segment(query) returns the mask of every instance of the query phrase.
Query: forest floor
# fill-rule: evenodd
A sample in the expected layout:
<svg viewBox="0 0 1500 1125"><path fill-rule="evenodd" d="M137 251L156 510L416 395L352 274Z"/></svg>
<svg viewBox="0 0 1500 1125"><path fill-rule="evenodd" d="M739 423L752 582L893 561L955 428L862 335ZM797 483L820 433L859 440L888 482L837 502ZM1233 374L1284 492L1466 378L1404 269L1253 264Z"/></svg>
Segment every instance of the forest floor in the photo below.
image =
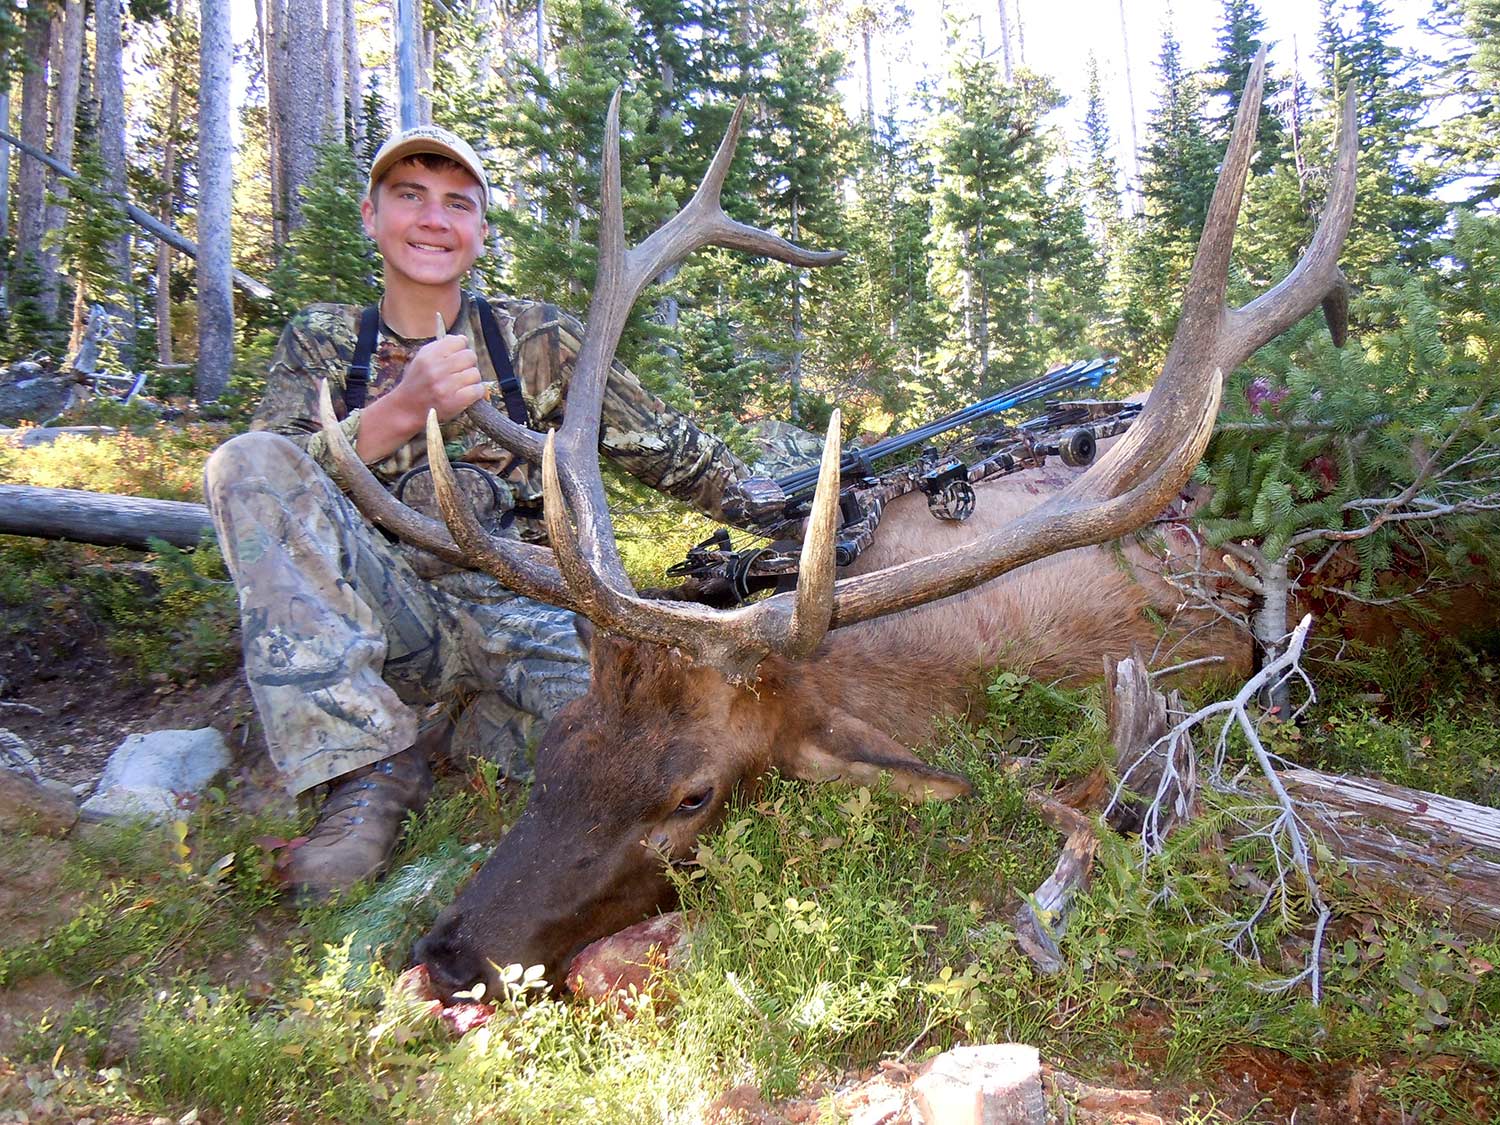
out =
<svg viewBox="0 0 1500 1125"><path fill-rule="evenodd" d="M1324 892L1335 909L1324 950L1322 1003L1276 982L1305 963L1311 926L1306 902L1290 895L1252 930L1256 952L1223 940L1223 924L1248 916L1275 858L1245 842L1226 853L1221 827L1247 809L1213 802L1165 855L1143 866L1132 842L1105 840L1064 942L1065 969L1044 978L1018 949L1010 922L1018 902L1048 874L1062 841L1027 801L1108 761L1100 693L997 675L984 722L944 729L923 754L975 780L972 800L911 806L890 793L778 782L738 803L678 886L694 926L690 962L662 981L636 1017L564 998L503 1005L495 1020L457 1041L394 983L413 942L525 797L484 764L447 764L430 807L410 824L390 876L327 907L297 910L279 884L275 860L309 815L276 787L238 664L237 612L216 551L140 553L0 538L0 726L27 742L47 776L86 788L127 733L216 726L235 755L230 775L162 828L83 825L61 840L17 831L0 838L0 1122L659 1121L882 1123L909 1121L908 1083L930 1057L958 1043L1031 1042L1064 1087L1073 1122L1500 1122L1500 942L1328 872ZM1459 642L1410 633L1379 652L1350 652L1313 670L1322 697L1303 722L1275 734L1275 749L1297 763L1500 805L1500 637ZM161 439L79 444L0 463L0 479L191 499L203 455L222 435L185 432ZM695 541L699 529L642 527L632 545Z"/></svg>
<svg viewBox="0 0 1500 1125"><path fill-rule="evenodd" d="M127 734L172 727L216 726L236 751L234 776L198 810L185 810L186 846L174 854L170 835L85 827L66 839L11 839L0 859L0 992L0 1122L422 1119L422 1082L407 1088L384 1076L391 1063L372 1053L352 1070L400 1114L364 1117L382 1103L328 1096L332 1071L320 1073L321 1098L247 1106L236 1082L204 1099L172 1070L193 1062L163 1060L161 996L241 997L248 1022L219 1030L233 1040L256 1024L284 1020L314 983L305 961L316 939L341 936L340 917L360 917L358 902L347 912L298 913L278 890L265 853L278 832L294 833L297 811L271 784L257 722L237 669L205 682L155 683L128 662L89 647L37 671L34 633L11 631L0 651L8 729L26 740L49 776L77 785L95 780L112 748ZM1500 1075L1480 1058L1494 1056L1492 989L1484 987L1497 946L1463 941L1416 951L1425 957L1456 948L1477 983L1469 998L1474 1034L1490 1040L1475 1056L1427 1036L1375 1033L1367 1040L1334 1045L1349 1029L1266 1036L1221 1025L1226 1013L1204 1017L1199 1050L1183 1056L1184 1015L1170 994L1142 993L1110 1009L1119 1025L1057 1033L1098 1001L1067 994L1108 985L1128 963L1126 948L1054 995L1033 983L1052 1025L1042 1045L1045 1062L1097 1086L1080 1104L1114 1106L1097 1117L1078 1109L1076 1120L1377 1123L1500 1120ZM848 1036L797 1061L795 1081L730 1066L721 1072L719 1097L660 1113L661 1120L898 1122L907 1119L903 1092L923 1057L945 1044L997 1034L992 1018L966 1024L960 1003L935 1028L895 1027ZM478 839L493 831L495 812L472 809L472 777L455 767L441 781L447 805L465 805L459 824ZM453 1048L431 1030L408 1031L430 1085L438 1082ZM514 1109L515 1119L607 1119L562 1097ZM337 1012L335 1039L354 1028L373 1036L382 1002L362 999L374 1008ZM238 874L215 886L202 873L227 842L241 842ZM1266 996L1248 1026L1288 1022L1289 998ZM880 803L886 817L880 832L902 830L900 803ZM242 1080L274 1081L278 1068L247 1063ZM140 932L121 933L120 919L156 913ZM453 1101L438 1099L429 1112L468 1118ZM398 970L404 957L387 943L386 966ZM308 1049L293 1040L277 1050ZM1084 1025L1107 1013L1085 1012ZM452 806L434 815L453 821Z"/></svg>

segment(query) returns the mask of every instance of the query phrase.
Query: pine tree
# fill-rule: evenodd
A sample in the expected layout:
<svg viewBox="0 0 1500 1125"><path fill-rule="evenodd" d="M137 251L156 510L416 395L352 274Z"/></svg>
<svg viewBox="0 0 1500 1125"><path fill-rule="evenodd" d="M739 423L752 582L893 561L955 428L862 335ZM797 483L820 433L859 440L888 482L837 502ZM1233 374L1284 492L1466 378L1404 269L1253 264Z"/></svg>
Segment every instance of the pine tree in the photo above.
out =
<svg viewBox="0 0 1500 1125"><path fill-rule="evenodd" d="M758 203L758 223L786 234L794 241L816 246L842 246L844 229L839 183L854 159L854 133L846 118L836 84L844 65L840 56L821 47L801 0L772 0L762 12L772 52L766 62L767 74L757 93L765 112L756 119L752 137L755 171L752 189ZM805 270L769 262L752 266L759 291L756 304L763 335L760 344L784 356L785 396L772 394L772 408L784 403L782 414L798 422L803 383L817 383L819 374L848 362L828 353L828 339L812 326L845 300L855 276L839 269Z"/></svg>
<svg viewBox="0 0 1500 1125"><path fill-rule="evenodd" d="M1046 334L1038 331L1038 290L1068 247L1069 239L1055 239L1047 224L1057 202L1046 190L1045 173L1052 152L1038 122L1060 102L1051 82L1026 73L1018 84L1003 83L994 60L971 53L956 55L945 89L933 137L937 182L934 220L933 286L946 306L947 340L931 358L938 407L976 398L1035 370L1047 356ZM1082 215L1078 211L1076 233L1082 236Z"/></svg>
<svg viewBox="0 0 1500 1125"><path fill-rule="evenodd" d="M1143 214L1125 255L1124 285L1126 293L1119 349L1133 373L1154 370L1165 353L1180 310L1177 301L1190 267L1215 180L1216 156L1201 117L1202 100L1197 81L1184 68L1179 44L1169 24L1164 31L1158 64L1163 84L1161 99L1151 119L1142 164Z"/></svg>
<svg viewBox="0 0 1500 1125"><path fill-rule="evenodd" d="M369 305L380 293L378 255L363 231L359 205L364 193L365 180L346 145L340 141L317 145L317 159L301 198L302 225L293 232L283 257L270 279L285 316L306 304L322 302Z"/></svg>
<svg viewBox="0 0 1500 1125"><path fill-rule="evenodd" d="M1096 56L1090 51L1086 63L1087 79L1085 112L1083 122L1085 135L1082 154L1084 162L1083 185L1086 209L1096 238L1109 256L1118 249L1121 219L1119 172L1105 107Z"/></svg>
<svg viewBox="0 0 1500 1125"><path fill-rule="evenodd" d="M76 289L80 309L99 303L111 310L131 308L132 291L129 278L121 276L116 255L119 243L127 234L128 220L116 202L117 196L99 148L97 136L89 134L77 152L76 178L69 185L71 191L64 202L66 216L62 227L49 237L59 252L60 264ZM111 355L101 339L101 362L104 367L131 367L130 356Z"/></svg>
<svg viewBox="0 0 1500 1125"><path fill-rule="evenodd" d="M1424 78L1432 63L1413 48L1395 45L1395 29L1383 0L1326 0L1319 34L1328 98L1320 134L1330 149L1338 96L1352 84L1358 92L1357 115L1361 146L1355 219L1342 261L1344 270L1356 286L1368 282L1376 271L1394 260L1418 267L1432 260L1432 240L1443 219L1443 206L1433 197L1438 172L1421 153L1431 131L1425 126Z"/></svg>
<svg viewBox="0 0 1500 1125"><path fill-rule="evenodd" d="M1207 85L1204 92L1210 98L1221 99L1218 110L1212 117L1211 133L1221 148L1227 144L1254 59L1264 44L1265 22L1255 0L1223 0L1223 14L1216 43L1218 55L1206 71ZM1263 86L1262 107L1257 132L1257 155L1252 167L1253 174L1263 174L1278 162L1287 143L1286 130L1274 110L1280 99L1281 86L1268 66Z"/></svg>
<svg viewBox="0 0 1500 1125"><path fill-rule="evenodd" d="M1443 122L1437 138L1445 183L1457 185L1471 205L1494 205L1500 198L1500 148L1494 143L1495 132L1500 126L1500 0L1435 0L1432 27L1450 43L1451 54L1443 61L1440 77L1444 89L1453 92L1462 107Z"/></svg>
<svg viewBox="0 0 1500 1125"><path fill-rule="evenodd" d="M1238 563L1213 577L1241 585L1260 599L1252 623L1258 645L1271 656L1287 628L1288 599L1295 594L1323 602L1334 615L1357 599L1395 597L1494 557L1497 528L1493 514L1500 493L1485 468L1497 455L1491 420L1500 396L1500 319L1493 295L1500 290L1500 222L1461 214L1452 240L1441 247L1452 271L1442 280L1387 266L1357 301L1361 321L1386 326L1338 350L1311 319L1257 354L1227 387L1219 428L1197 475L1213 492L1199 523L1215 556L1230 555ZM1344 555L1328 553L1342 541Z"/></svg>

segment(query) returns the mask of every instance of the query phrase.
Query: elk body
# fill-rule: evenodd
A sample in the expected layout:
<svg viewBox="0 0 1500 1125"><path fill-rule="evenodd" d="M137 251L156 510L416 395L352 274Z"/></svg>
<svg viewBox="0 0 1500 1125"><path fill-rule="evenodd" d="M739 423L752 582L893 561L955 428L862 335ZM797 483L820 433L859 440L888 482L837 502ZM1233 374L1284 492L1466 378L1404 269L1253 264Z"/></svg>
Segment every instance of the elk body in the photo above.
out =
<svg viewBox="0 0 1500 1125"><path fill-rule="evenodd" d="M955 527L893 503L856 573L834 574L840 419L835 411L805 536L798 590L729 611L640 598L624 573L609 520L597 458L599 415L605 377L627 313L646 283L696 248L718 244L810 267L836 261L727 219L717 201L738 132L738 112L702 185L683 211L637 247L625 248L620 207L617 104L612 106L605 149L598 280L561 432L542 438L481 403L471 410L476 424L513 453L542 461L548 526L554 551L487 537L459 501L432 421L428 446L447 527L403 509L369 476L329 424L341 482L369 518L444 558L488 572L520 592L574 609L593 624L591 690L559 713L538 747L532 796L516 824L414 952L445 997L480 981L494 989L498 966L542 964L557 983L577 949L670 903L664 864L691 856L697 837L717 823L733 790L773 769L806 780L872 781L883 774L913 799L957 797L969 791L967 779L926 765L908 748L926 737L936 716L965 710L981 675L1002 663L1020 664L1039 676L1096 674L1102 659L1154 638L1139 609L1168 594L1143 569L1132 575L1104 545L1144 525L1175 500L1205 448L1219 404L1223 374L1321 303L1340 337L1343 283L1336 264L1353 209L1355 148L1352 99L1346 100L1340 146L1324 216L1307 252L1285 281L1245 307L1230 311L1223 302L1233 230L1252 150L1264 68L1260 58L1251 73L1190 279L1176 338L1139 420L1084 472L1034 471L985 487L974 519Z"/></svg>

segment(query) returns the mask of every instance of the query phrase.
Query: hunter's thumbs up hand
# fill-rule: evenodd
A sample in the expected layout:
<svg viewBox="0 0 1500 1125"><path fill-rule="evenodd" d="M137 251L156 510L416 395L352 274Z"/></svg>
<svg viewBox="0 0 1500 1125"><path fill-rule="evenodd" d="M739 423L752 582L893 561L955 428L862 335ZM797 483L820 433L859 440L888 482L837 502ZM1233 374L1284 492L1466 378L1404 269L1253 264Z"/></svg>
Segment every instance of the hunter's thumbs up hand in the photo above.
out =
<svg viewBox="0 0 1500 1125"><path fill-rule="evenodd" d="M436 411L440 421L445 422L457 416L488 392L477 366L477 355L463 335L447 333L441 314L436 314L437 336L420 348L409 363L399 385L391 394L402 397L404 407L424 420L429 409Z"/></svg>

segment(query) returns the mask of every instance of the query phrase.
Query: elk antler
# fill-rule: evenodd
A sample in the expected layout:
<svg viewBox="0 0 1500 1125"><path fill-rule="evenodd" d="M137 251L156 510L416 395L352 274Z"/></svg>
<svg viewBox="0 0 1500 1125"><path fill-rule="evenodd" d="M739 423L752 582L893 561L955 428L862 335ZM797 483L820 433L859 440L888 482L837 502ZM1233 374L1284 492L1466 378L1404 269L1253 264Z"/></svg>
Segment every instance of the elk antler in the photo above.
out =
<svg viewBox="0 0 1500 1125"><path fill-rule="evenodd" d="M1322 303L1337 344L1344 340L1345 282L1336 262L1350 226L1354 207L1357 146L1353 90L1346 91L1334 175L1323 215L1308 250L1283 282L1242 308L1229 311L1224 302L1234 229L1253 150L1264 77L1265 53L1263 48L1252 66L1185 293L1182 315L1161 373L1138 420L1105 456L1058 494L996 532L963 547L836 583L832 628L863 621L957 593L1047 555L1114 539L1144 524L1175 498L1205 450L1218 411L1224 374Z"/></svg>

